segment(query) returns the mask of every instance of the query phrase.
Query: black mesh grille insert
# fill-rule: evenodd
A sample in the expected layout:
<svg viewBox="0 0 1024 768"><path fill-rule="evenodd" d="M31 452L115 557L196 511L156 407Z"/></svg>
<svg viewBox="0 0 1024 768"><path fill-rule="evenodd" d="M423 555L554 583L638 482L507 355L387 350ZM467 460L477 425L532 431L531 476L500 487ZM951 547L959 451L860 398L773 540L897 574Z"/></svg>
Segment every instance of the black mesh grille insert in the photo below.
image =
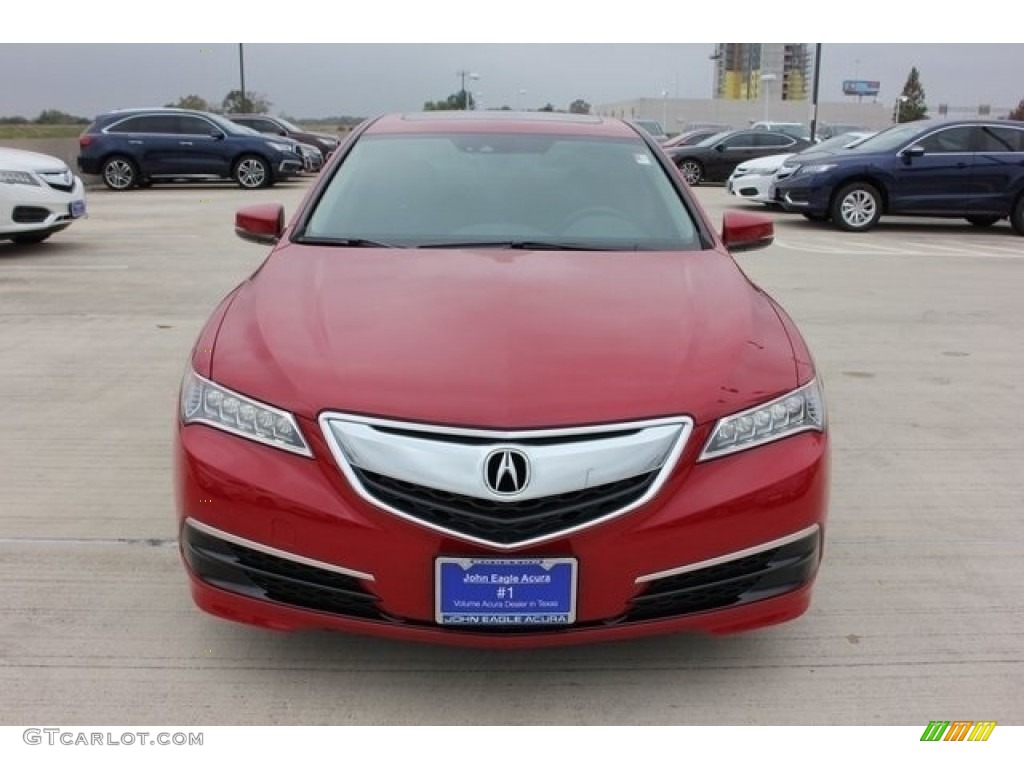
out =
<svg viewBox="0 0 1024 768"><path fill-rule="evenodd" d="M185 525L182 549L187 563L199 578L217 587L251 597L273 601L293 606L357 618L387 619L377 608L377 598L366 590L358 578L279 557L218 538Z"/></svg>
<svg viewBox="0 0 1024 768"><path fill-rule="evenodd" d="M658 470L612 483L567 493L524 501L500 502L446 492L399 480L354 467L359 479L368 493L380 502L416 519L453 532L504 545L508 545L555 533L597 520L620 510L643 496L657 477Z"/></svg>
<svg viewBox="0 0 1024 768"><path fill-rule="evenodd" d="M50 211L46 208L34 206L18 206L13 209L12 216L12 220L16 223L26 224L31 223L40 223L45 221L50 215Z"/></svg>
<svg viewBox="0 0 1024 768"><path fill-rule="evenodd" d="M819 558L819 534L816 532L795 542L717 565L649 582L644 592L632 599L626 617L627 621L672 617L733 606L782 594L793 590L808 582L815 573Z"/></svg>

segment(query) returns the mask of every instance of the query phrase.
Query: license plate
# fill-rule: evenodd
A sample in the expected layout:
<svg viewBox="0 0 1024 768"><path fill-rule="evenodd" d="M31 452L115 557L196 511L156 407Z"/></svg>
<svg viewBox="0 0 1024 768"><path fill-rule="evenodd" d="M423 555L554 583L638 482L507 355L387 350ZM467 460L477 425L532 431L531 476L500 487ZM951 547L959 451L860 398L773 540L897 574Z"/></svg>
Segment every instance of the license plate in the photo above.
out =
<svg viewBox="0 0 1024 768"><path fill-rule="evenodd" d="M69 205L69 213L72 218L78 218L84 216L86 212L86 205L84 200L72 200Z"/></svg>
<svg viewBox="0 0 1024 768"><path fill-rule="evenodd" d="M517 626L568 625L574 623L576 614L577 562L574 558L513 559L437 558L435 566L435 617L438 624L446 625Z"/></svg>

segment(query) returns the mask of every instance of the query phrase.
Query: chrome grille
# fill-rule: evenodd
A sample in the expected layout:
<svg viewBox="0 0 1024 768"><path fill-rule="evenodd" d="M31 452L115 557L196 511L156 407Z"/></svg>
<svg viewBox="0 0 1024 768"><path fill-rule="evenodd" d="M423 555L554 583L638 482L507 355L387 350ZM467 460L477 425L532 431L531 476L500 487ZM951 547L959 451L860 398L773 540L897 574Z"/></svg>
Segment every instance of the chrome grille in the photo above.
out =
<svg viewBox="0 0 1024 768"><path fill-rule="evenodd" d="M560 429L508 431L431 426L329 412L320 417L321 429L342 472L362 498L400 517L456 537L502 550L537 544L617 517L652 499L671 472L693 428L692 420L684 416L619 424ZM495 481L495 472L514 471L511 463L501 470L504 455L522 456L529 471L518 470L515 492Z"/></svg>

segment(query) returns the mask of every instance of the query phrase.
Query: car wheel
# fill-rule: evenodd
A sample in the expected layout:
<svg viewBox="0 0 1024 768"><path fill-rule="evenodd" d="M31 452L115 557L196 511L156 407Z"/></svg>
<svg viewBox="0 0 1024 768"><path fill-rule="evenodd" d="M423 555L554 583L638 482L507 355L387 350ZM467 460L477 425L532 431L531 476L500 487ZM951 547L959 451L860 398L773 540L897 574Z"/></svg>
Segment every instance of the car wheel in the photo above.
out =
<svg viewBox="0 0 1024 768"><path fill-rule="evenodd" d="M130 159L122 156L114 156L105 161L101 169L101 175L105 185L110 189L116 191L125 191L136 185L139 175L135 165Z"/></svg>
<svg viewBox="0 0 1024 768"><path fill-rule="evenodd" d="M1018 235L1024 236L1024 193L1018 196L1013 206L1010 217L1011 226Z"/></svg>
<svg viewBox="0 0 1024 768"><path fill-rule="evenodd" d="M271 171L268 162L260 157L253 155L247 155L240 158L236 163L233 170L233 177L240 187L247 189L257 189L270 186L271 182Z"/></svg>
<svg viewBox="0 0 1024 768"><path fill-rule="evenodd" d="M11 236L12 241L16 244L36 244L45 240L51 236L52 232L38 232L34 233L25 233Z"/></svg>
<svg viewBox="0 0 1024 768"><path fill-rule="evenodd" d="M836 195L831 206L830 217L834 224L845 231L863 232L871 229L878 221L881 215L882 200L878 190L870 184L863 182L856 182L843 187Z"/></svg>
<svg viewBox="0 0 1024 768"><path fill-rule="evenodd" d="M991 226L997 222L1000 217L996 215L975 215L966 217L967 221L977 227L986 227Z"/></svg>
<svg viewBox="0 0 1024 768"><path fill-rule="evenodd" d="M689 159L685 159L678 166L684 178L690 186L698 186L703 177L703 170L702 166L697 160Z"/></svg>
<svg viewBox="0 0 1024 768"><path fill-rule="evenodd" d="M810 221L817 222L822 222L827 221L829 215L825 214L819 213L804 212L802 213L803 217Z"/></svg>

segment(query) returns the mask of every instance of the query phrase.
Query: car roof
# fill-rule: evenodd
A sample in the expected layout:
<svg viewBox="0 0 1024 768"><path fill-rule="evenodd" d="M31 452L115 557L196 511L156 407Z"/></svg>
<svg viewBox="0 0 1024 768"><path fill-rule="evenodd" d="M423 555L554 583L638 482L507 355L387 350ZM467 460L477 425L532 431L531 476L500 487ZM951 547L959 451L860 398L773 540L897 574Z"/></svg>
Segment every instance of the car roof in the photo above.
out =
<svg viewBox="0 0 1024 768"><path fill-rule="evenodd" d="M482 111L432 111L388 114L371 121L365 132L371 135L389 134L449 132L469 133L474 132L501 132L508 131L543 134L559 134L604 137L637 137L637 130L619 119L598 116L548 112Z"/></svg>

